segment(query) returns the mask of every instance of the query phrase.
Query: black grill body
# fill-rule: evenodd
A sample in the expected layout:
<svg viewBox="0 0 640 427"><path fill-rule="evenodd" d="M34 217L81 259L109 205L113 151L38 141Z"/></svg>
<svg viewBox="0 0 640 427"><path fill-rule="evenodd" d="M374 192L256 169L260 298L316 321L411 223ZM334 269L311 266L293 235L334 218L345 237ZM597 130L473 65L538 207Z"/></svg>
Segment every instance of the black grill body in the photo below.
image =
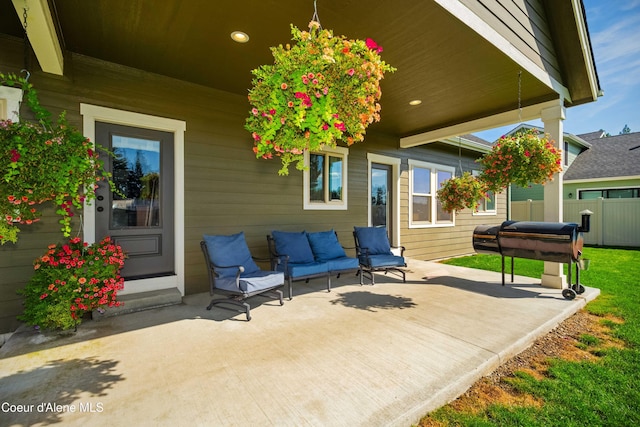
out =
<svg viewBox="0 0 640 427"><path fill-rule="evenodd" d="M577 293L584 293L584 288L579 283L579 269L576 263L576 275L577 282L575 286L571 286L571 276L572 264L578 262L582 253L583 245L583 236L582 232L585 228L574 223L536 222L521 221L505 221L499 226L480 225L475 228L473 236L473 247L476 252L490 254L500 254L502 258L502 284L506 283L504 277L505 268L504 257L511 257L512 282L514 281L513 270L513 258L523 258L569 264L568 277L570 288L563 290L563 296L568 299L574 299Z"/></svg>

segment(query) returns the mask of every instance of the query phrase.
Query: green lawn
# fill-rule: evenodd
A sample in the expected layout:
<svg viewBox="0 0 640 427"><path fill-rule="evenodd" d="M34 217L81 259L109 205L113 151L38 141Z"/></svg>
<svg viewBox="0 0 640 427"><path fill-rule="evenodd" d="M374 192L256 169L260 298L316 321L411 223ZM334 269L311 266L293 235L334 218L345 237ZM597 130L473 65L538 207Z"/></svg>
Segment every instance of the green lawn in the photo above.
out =
<svg viewBox="0 0 640 427"><path fill-rule="evenodd" d="M591 259L589 270L581 272L581 283L586 286L599 288L602 294L594 301L587 305L586 310L599 316L611 314L623 319L625 323L617 324L603 318L602 322L610 326L615 337L624 341L627 347L621 349L607 349L597 362L571 362L563 360L552 361L548 377L538 381L526 373L518 373L513 383L519 391L531 394L545 402L542 407L522 407L498 405L491 406L483 413L474 415L452 411L448 406L432 413L431 418L445 426L581 426L640 426L640 250L633 250L589 247L584 250L583 258ZM447 264L497 271L501 270L500 256L486 255L476 255L468 257L446 260ZM540 278L543 270L543 262L534 260L515 259L515 274ZM584 345L596 347L598 343L586 341Z"/></svg>

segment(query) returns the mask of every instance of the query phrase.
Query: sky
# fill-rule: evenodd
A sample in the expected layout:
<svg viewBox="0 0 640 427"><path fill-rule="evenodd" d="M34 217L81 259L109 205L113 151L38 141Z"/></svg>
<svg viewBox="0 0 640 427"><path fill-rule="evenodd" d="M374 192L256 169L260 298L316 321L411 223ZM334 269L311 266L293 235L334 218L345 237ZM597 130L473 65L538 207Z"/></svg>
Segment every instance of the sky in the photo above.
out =
<svg viewBox="0 0 640 427"><path fill-rule="evenodd" d="M576 135L601 130L617 136L627 124L632 132L640 132L640 0L583 0L586 12L587 21L599 82L604 95L594 102L566 109L566 118L564 122L564 132ZM517 126L517 124L476 133L480 137L489 141L494 141ZM535 120L526 123L543 127L541 120Z"/></svg>

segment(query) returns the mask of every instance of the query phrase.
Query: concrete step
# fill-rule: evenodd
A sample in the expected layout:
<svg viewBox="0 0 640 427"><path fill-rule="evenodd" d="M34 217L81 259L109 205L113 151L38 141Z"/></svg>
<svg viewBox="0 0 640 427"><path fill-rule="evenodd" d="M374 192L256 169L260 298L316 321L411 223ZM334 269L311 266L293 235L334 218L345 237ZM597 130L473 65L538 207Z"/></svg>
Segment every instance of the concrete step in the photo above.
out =
<svg viewBox="0 0 640 427"><path fill-rule="evenodd" d="M117 298L124 304L118 307L114 307L106 308L103 314L95 310L91 313L94 320L102 318L115 316L156 308L180 304L182 303L182 296L177 288L172 288L153 291L124 295Z"/></svg>

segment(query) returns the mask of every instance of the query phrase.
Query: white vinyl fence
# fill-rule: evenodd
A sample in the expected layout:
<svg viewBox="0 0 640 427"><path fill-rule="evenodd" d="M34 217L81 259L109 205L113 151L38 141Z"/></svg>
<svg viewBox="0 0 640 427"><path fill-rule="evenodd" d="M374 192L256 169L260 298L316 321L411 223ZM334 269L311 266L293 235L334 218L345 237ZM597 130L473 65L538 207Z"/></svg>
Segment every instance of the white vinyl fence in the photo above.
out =
<svg viewBox="0 0 640 427"><path fill-rule="evenodd" d="M601 198L593 200L564 200L563 215L565 222L581 223L581 217L580 212L587 209L593 212L591 216L591 228L589 233L584 233L584 242L589 245L622 246L640 247L640 199L636 198L620 199L606 199ZM544 221L544 201L529 201L511 202L511 219L519 221Z"/></svg>

